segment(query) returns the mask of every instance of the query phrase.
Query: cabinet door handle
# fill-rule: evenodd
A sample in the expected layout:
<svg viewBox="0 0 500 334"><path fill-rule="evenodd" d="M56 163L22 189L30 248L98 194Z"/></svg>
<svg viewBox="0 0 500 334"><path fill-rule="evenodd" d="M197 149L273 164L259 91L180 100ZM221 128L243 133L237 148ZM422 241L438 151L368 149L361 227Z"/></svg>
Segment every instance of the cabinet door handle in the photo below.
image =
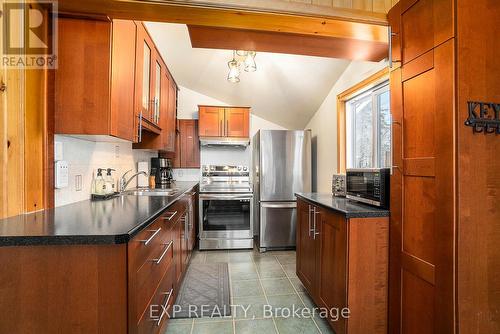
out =
<svg viewBox="0 0 500 334"><path fill-rule="evenodd" d="M229 134L229 120L226 120L226 128L225 135L228 136Z"/></svg>
<svg viewBox="0 0 500 334"><path fill-rule="evenodd" d="M311 213L314 212L314 211L311 205L309 205L308 214L308 234L310 238L311 236L311 232L315 231L311 228Z"/></svg>
<svg viewBox="0 0 500 334"><path fill-rule="evenodd" d="M152 259L153 262L158 265L159 264L160 264L166 254L172 245L173 244L173 240L171 240L168 244L164 244L167 246L162 253L159 258L155 259Z"/></svg>
<svg viewBox="0 0 500 334"><path fill-rule="evenodd" d="M388 49L389 53L388 55L389 61L389 68L391 68L393 67L392 54L392 29L390 25L389 24L388 31L388 37L389 45Z"/></svg>
<svg viewBox="0 0 500 334"><path fill-rule="evenodd" d="M316 215L320 213L318 210L317 212L315 207L313 207L313 239L315 240L317 235L321 234L320 233L316 231L317 226L317 222Z"/></svg>
<svg viewBox="0 0 500 334"><path fill-rule="evenodd" d="M220 121L219 135L221 136L225 135L222 133L224 133L223 124L223 120Z"/></svg>
<svg viewBox="0 0 500 334"><path fill-rule="evenodd" d="M148 230L148 232L153 232L153 234L147 239L143 240L139 240L139 241L144 243L144 245L148 245L158 234L161 230L161 227L156 230Z"/></svg>
<svg viewBox="0 0 500 334"><path fill-rule="evenodd" d="M163 318L168 305L170 300L173 293L173 289L172 287L169 291L161 294L168 295L166 302L162 305L161 310L161 314L157 321L156 325L159 327Z"/></svg>
<svg viewBox="0 0 500 334"><path fill-rule="evenodd" d="M179 212L177 211L176 211L172 213L171 214L169 217L163 217L164 221L165 220L171 221L175 215Z"/></svg>
<svg viewBox="0 0 500 334"><path fill-rule="evenodd" d="M142 120L143 116L142 107L141 110L139 114L139 126L138 141L139 143L142 142Z"/></svg>

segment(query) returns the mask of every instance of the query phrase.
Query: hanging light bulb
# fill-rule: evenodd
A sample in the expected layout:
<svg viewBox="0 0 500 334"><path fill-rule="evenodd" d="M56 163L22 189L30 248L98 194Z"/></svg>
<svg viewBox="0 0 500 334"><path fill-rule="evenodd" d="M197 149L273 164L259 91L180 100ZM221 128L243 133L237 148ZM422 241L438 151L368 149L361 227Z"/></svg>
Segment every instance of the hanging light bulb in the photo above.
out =
<svg viewBox="0 0 500 334"><path fill-rule="evenodd" d="M239 76L240 74L238 62L235 60L234 51L233 52L233 58L232 60L228 62L229 71L227 79L228 81L233 83L237 83L240 81Z"/></svg>
<svg viewBox="0 0 500 334"><path fill-rule="evenodd" d="M246 72L255 72L257 68L256 65L255 59L256 53L255 51L248 51L246 56L244 62L245 67L244 68Z"/></svg>

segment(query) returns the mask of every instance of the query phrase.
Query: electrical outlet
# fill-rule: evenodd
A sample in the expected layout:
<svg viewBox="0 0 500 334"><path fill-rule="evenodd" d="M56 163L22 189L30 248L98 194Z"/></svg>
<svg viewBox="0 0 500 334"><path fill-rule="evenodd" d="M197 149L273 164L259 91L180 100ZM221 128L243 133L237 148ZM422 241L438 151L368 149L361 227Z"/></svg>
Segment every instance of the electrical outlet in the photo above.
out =
<svg viewBox="0 0 500 334"><path fill-rule="evenodd" d="M77 191L81 191L82 189L82 175L75 175L75 190Z"/></svg>
<svg viewBox="0 0 500 334"><path fill-rule="evenodd" d="M120 146L116 145L115 148L115 158L119 158L120 156Z"/></svg>

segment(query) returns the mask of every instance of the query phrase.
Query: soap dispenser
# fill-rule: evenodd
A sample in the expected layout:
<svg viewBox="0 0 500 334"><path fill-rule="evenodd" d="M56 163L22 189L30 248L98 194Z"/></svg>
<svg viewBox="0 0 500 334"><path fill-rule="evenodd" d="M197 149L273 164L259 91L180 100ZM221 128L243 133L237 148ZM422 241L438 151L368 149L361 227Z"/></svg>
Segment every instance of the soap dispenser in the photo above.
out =
<svg viewBox="0 0 500 334"><path fill-rule="evenodd" d="M115 171L115 169L107 168L106 172L107 171L105 179L106 187L106 194L114 194L115 192L115 181L112 175L112 171Z"/></svg>
<svg viewBox="0 0 500 334"><path fill-rule="evenodd" d="M103 195L107 194L106 188L106 182L102 174L103 170L102 168L98 168L97 171L97 176L94 182L95 182L94 190L96 195Z"/></svg>

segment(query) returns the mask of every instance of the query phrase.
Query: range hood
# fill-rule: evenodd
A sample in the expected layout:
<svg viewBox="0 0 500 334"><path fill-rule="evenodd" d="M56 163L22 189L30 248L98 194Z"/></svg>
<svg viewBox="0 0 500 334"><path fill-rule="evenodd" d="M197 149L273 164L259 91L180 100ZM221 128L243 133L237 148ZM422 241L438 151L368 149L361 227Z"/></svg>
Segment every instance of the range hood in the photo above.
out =
<svg viewBox="0 0 500 334"><path fill-rule="evenodd" d="M227 146L233 147L246 148L250 143L250 139L248 138L230 137L200 137L200 142L201 146L208 147L224 146L229 147Z"/></svg>

